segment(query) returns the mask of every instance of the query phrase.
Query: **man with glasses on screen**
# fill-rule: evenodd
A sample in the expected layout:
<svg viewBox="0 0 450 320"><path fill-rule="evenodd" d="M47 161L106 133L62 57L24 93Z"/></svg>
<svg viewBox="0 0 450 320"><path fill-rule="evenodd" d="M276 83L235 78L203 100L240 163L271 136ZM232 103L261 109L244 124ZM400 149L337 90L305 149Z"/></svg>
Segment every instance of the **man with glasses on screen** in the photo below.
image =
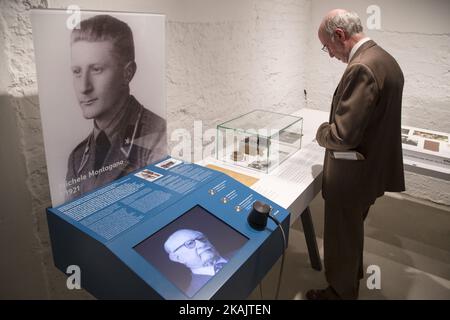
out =
<svg viewBox="0 0 450 320"><path fill-rule="evenodd" d="M183 264L191 270L192 278L190 285L186 291L186 292L190 297L194 294L229 261L223 258L203 233L195 230L187 229L180 229L175 232L165 241L164 246L165 251L167 252L171 261Z"/></svg>

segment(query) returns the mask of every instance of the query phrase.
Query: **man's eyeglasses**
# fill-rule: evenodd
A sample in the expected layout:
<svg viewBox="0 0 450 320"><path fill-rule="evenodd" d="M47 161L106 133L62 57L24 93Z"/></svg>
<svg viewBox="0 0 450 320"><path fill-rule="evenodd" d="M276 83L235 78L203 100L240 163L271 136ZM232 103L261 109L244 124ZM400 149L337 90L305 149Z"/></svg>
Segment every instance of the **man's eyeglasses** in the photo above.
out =
<svg viewBox="0 0 450 320"><path fill-rule="evenodd" d="M329 53L328 47L325 45L324 44L321 50L327 53Z"/></svg>
<svg viewBox="0 0 450 320"><path fill-rule="evenodd" d="M174 253L182 247L184 246L185 247L188 249L193 249L196 245L195 241L206 242L209 240L204 236L199 236L199 237L189 240L188 240L174 250L173 253Z"/></svg>

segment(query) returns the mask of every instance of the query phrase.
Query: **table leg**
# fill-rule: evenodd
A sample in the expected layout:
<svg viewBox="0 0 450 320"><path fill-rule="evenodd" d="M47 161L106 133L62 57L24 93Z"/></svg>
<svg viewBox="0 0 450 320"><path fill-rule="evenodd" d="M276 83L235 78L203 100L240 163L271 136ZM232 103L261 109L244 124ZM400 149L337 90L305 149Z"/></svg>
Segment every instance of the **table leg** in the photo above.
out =
<svg viewBox="0 0 450 320"><path fill-rule="evenodd" d="M322 266L319 252L316 239L314 228L309 207L308 207L301 213L301 220L308 250L309 256L311 263L312 268L318 271L322 271Z"/></svg>

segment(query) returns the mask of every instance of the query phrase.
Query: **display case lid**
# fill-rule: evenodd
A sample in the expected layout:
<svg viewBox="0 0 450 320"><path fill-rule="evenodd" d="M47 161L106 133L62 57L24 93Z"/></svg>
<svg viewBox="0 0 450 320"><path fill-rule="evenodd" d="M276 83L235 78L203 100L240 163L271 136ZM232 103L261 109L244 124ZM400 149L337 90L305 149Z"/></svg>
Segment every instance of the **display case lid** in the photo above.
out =
<svg viewBox="0 0 450 320"><path fill-rule="evenodd" d="M255 134L262 136L270 137L297 124L301 124L302 118L285 114L262 110L255 110L248 113L218 125L218 128L230 129L251 134Z"/></svg>

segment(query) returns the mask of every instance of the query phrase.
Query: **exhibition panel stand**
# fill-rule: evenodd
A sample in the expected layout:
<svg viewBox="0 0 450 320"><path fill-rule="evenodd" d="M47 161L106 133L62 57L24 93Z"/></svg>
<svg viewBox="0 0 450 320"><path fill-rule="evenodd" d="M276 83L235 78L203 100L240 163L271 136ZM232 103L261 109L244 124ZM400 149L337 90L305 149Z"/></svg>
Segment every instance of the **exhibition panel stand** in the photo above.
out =
<svg viewBox="0 0 450 320"><path fill-rule="evenodd" d="M284 252L287 245L290 215L287 210L227 175L201 166L169 157L157 163L148 166L62 205L46 209L54 261L57 268L64 272L75 266L81 271L81 286L100 299L246 299Z"/></svg>

